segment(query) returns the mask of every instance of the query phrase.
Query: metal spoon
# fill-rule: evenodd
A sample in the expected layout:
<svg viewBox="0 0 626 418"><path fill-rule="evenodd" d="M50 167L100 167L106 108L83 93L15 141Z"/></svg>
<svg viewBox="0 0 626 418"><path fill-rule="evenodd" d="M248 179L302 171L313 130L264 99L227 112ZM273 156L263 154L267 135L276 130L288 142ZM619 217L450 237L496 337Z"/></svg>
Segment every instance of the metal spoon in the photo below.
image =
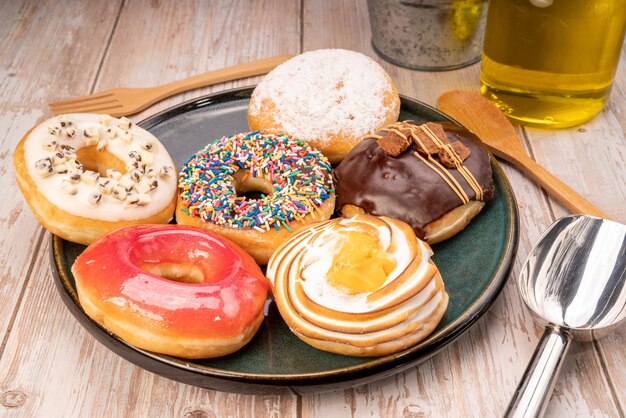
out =
<svg viewBox="0 0 626 418"><path fill-rule="evenodd" d="M572 339L590 340L605 335L626 319L626 225L585 215L575 215L561 218L548 229L531 251L519 275L518 284L521 295L539 323L547 324L546 329L505 414L506 417L540 417L544 413L566 353Z"/></svg>

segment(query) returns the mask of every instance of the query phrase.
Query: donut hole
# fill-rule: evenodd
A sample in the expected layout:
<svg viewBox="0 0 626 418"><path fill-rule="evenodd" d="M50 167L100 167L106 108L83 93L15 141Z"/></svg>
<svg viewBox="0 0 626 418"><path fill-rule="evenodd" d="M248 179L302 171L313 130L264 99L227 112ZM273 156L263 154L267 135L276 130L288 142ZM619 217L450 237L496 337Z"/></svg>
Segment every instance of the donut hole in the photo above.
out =
<svg viewBox="0 0 626 418"><path fill-rule="evenodd" d="M248 199L260 199L264 195L270 195L274 192L274 187L271 181L265 178L259 177L253 177L248 170L239 170L233 174L233 184L235 192L238 197L244 197Z"/></svg>
<svg viewBox="0 0 626 418"><path fill-rule="evenodd" d="M160 263L156 264L148 263L141 265L142 269L164 279L187 284L200 284L205 283L205 277L201 269L197 266L191 263L181 262L183 263Z"/></svg>
<svg viewBox="0 0 626 418"><path fill-rule="evenodd" d="M123 174L126 173L125 163L106 149L102 151L97 150L96 146L88 146L79 149L76 151L77 159L83 166L87 170L98 172L102 176L106 176L106 169L115 169L119 171Z"/></svg>

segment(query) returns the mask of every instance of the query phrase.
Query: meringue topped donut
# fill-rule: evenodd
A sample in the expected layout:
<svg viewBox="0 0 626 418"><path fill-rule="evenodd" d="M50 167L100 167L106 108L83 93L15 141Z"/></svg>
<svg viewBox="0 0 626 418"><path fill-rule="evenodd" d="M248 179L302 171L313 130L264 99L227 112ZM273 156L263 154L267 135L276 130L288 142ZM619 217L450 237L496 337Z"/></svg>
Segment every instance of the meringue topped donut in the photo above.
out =
<svg viewBox="0 0 626 418"><path fill-rule="evenodd" d="M107 115L87 114L68 114L55 117L36 126L27 133L17 145L14 155L15 176L20 189L31 209L42 225L55 234L67 240L83 244L88 244L108 231L127 225L141 223L168 223L173 217L177 186L174 164L167 151L155 137L126 118L116 119Z"/></svg>
<svg viewBox="0 0 626 418"><path fill-rule="evenodd" d="M274 297L281 315L292 331L302 340L319 349L345 355L362 356L379 356L393 353L413 345L426 337L436 328L447 308L448 297L438 270L431 259L432 251L426 243L416 238L411 228L404 223L390 218L359 215L352 218L338 218L315 225L298 233L277 250L268 264L267 275L272 282Z"/></svg>
<svg viewBox="0 0 626 418"><path fill-rule="evenodd" d="M278 66L265 76L253 92L248 110L248 122L251 130L263 129L272 132L284 132L307 142L327 156L332 163L339 162L347 152L359 142L363 135L373 132L396 121L400 111L400 100L393 81L380 65L370 58L360 53L341 49L323 49L303 53Z"/></svg>
<svg viewBox="0 0 626 418"><path fill-rule="evenodd" d="M351 151L333 172L337 193L337 212L348 217L358 213L392 217L408 223L419 238L433 244L449 238L463 229L481 210L494 193L494 188L489 154L478 143L457 127L450 124L430 123L425 124L398 122L375 134L368 135L360 144Z"/></svg>

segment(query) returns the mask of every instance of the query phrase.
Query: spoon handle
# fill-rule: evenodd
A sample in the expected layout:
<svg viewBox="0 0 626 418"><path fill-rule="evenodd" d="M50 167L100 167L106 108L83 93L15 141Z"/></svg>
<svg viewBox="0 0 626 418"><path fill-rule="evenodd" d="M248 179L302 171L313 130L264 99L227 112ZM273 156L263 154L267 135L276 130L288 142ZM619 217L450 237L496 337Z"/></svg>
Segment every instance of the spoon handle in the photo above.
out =
<svg viewBox="0 0 626 418"><path fill-rule="evenodd" d="M539 184L552 196L561 204L574 214L586 214L609 220L609 216L604 213L544 168L529 157L522 154L514 157L504 158L515 164L528 176L534 180Z"/></svg>
<svg viewBox="0 0 626 418"><path fill-rule="evenodd" d="M553 389L556 382L567 351L571 342L571 338L561 330L552 326L548 326L543 335L523 376L522 380L516 390L505 414L505 418L526 418L543 416Z"/></svg>

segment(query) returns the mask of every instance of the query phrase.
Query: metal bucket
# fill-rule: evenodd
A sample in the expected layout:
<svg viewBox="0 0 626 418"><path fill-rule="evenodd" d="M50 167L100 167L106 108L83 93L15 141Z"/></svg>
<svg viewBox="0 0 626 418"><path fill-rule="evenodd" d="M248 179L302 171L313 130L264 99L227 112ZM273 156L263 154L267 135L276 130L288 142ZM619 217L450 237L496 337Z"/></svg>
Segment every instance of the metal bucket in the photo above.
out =
<svg viewBox="0 0 626 418"><path fill-rule="evenodd" d="M434 71L456 69L472 64L480 60L481 55L487 10L487 0L368 0L369 19L372 31L372 44L377 53L387 60L395 64L412 69Z"/></svg>

